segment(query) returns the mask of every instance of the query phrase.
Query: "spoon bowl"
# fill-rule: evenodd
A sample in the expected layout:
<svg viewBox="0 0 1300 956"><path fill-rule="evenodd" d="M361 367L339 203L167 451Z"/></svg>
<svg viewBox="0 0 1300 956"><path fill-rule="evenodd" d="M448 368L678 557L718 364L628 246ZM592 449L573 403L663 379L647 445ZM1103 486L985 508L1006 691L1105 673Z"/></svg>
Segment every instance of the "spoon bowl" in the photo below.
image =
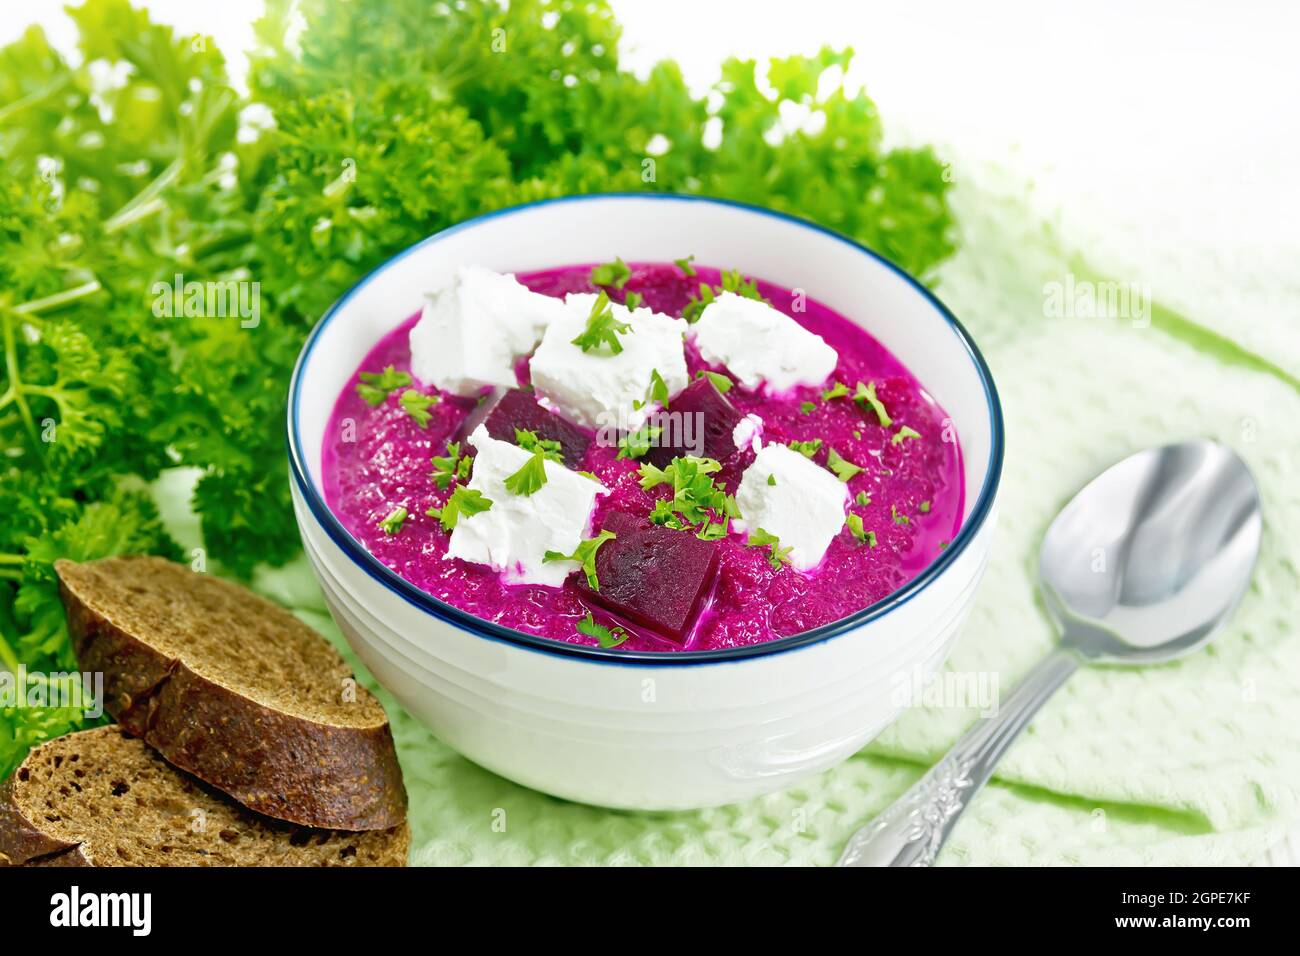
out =
<svg viewBox="0 0 1300 956"><path fill-rule="evenodd" d="M1262 522L1258 489L1245 463L1230 448L1212 441L1198 440L1141 451L1110 467L1082 489L1049 526L1040 551L1039 570L1045 603L1062 636L1062 645L1097 663L1156 663L1200 649L1242 598L1260 547Z"/></svg>

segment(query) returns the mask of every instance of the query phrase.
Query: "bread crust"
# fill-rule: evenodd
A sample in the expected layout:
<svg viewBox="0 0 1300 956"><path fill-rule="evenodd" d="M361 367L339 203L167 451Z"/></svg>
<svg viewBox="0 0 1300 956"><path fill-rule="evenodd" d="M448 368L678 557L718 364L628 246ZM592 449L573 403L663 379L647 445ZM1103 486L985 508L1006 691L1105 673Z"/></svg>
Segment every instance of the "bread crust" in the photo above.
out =
<svg viewBox="0 0 1300 956"><path fill-rule="evenodd" d="M27 772L40 758L41 748L51 746L66 747L78 738L90 740L118 735L129 740L119 727L101 727L75 733L49 742L35 749L9 779L0 784L0 867L95 867L97 858L107 860L107 866L135 865L109 852L97 853L93 838L88 837L85 843L68 842L42 828L41 819L36 810L41 799L39 791L26 794L29 810L25 810L19 792L24 788L39 788L40 784L28 781ZM351 865L346 861L360 861L366 854L338 854L337 860L323 864L314 858L313 850L331 841L336 845L340 838L366 840L379 857L371 865L402 867L406 866L410 839L409 825L404 821L384 834L335 832L295 828L286 824L264 821L260 833L274 827L275 835L260 839L283 841L275 863L266 865L289 865L306 862L312 865ZM235 810L234 804L212 791L207 791L206 801L220 801ZM251 823L255 815L241 808L238 813ZM169 770L182 778L181 770ZM251 862L243 865L265 865Z"/></svg>
<svg viewBox="0 0 1300 956"><path fill-rule="evenodd" d="M368 727L335 726L277 710L199 675L176 656L172 658L125 630L95 608L70 578L73 562L60 561L55 564L74 648L81 670L104 674L104 708L129 732L145 741L170 763L190 773L249 808L270 817L313 828L362 831L389 829L405 821L407 801L389 723Z"/></svg>

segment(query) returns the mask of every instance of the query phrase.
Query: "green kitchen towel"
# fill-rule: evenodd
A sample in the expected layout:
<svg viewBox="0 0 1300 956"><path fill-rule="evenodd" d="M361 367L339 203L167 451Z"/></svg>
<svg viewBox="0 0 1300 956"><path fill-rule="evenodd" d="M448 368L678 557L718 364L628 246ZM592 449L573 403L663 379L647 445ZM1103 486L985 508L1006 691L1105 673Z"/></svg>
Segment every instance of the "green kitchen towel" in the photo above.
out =
<svg viewBox="0 0 1300 956"><path fill-rule="evenodd" d="M1249 461L1264 495L1265 535L1255 581L1240 608L1208 650L1181 662L1140 670L1087 670L1076 675L1028 728L961 822L939 862L946 864L1136 864L1245 863L1260 856L1300 814L1300 634L1300 484L1295 481L1300 392L1285 379L1183 329L1144 325L1140 320L1061 315L1044 308L1045 296L1076 267L1054 232L1007 194L963 184L958 197L964 249L943 271L939 293L970 328L987 355L1003 399L1008 431L999 533L971 618L947 665L951 671L995 675L1002 694L1052 645L1053 635L1034 588L1037 547L1046 526L1075 490L1105 466L1142 447L1204 435L1229 443ZM411 797L414 864L829 864L849 835L905 789L979 714L959 708L913 708L862 753L798 787L744 804L692 813L636 814L572 805L517 786L461 759L387 698ZM259 574L258 587L343 644L302 561L283 570Z"/></svg>

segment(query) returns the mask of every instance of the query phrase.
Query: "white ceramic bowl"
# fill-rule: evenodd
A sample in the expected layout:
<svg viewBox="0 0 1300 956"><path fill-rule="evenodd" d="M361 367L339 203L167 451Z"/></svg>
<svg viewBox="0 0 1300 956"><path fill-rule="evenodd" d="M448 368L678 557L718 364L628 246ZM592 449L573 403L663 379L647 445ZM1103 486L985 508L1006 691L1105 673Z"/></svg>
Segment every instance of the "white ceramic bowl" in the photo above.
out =
<svg viewBox="0 0 1300 956"><path fill-rule="evenodd" d="M304 346L291 383L288 430L295 510L305 547L338 625L376 678L439 737L472 761L519 783L565 798L618 808L683 809L731 803L785 787L845 760L898 716L898 681L939 667L957 636L989 554L1003 451L1001 410L987 366L960 324L925 288L876 254L826 229L761 208L690 197L621 194L565 198L500 211L446 229L399 254L366 276L324 315ZM667 261L688 251L704 264L731 267L806 293L865 327L908 366L952 417L964 452L966 490L964 526L944 552L907 586L857 614L815 631L755 646L725 651L654 654L581 647L528 635L477 619L422 592L379 563L337 522L322 500L321 445L333 402L369 349L420 306L422 294L461 263L514 272L611 259Z"/></svg>

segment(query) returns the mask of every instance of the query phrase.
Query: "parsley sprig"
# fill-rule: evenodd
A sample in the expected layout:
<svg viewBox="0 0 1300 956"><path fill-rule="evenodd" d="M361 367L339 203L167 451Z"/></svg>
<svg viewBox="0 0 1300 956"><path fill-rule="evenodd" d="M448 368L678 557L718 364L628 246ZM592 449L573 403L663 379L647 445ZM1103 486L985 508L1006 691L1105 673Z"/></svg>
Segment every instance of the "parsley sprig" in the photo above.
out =
<svg viewBox="0 0 1300 956"><path fill-rule="evenodd" d="M610 300L606 292L602 290L594 302L584 330L571 341L584 352L606 349L611 354L620 354L623 348L618 336L630 332L631 324L615 318Z"/></svg>
<svg viewBox="0 0 1300 956"><path fill-rule="evenodd" d="M698 525L697 536L704 540L715 540L726 536L732 519L741 517L734 498L710 476L721 470L721 464L713 459L679 456L662 469L647 463L640 467L640 485L645 491L669 483L674 491L671 499L657 501L649 517L652 522L680 530L688 530Z"/></svg>
<svg viewBox="0 0 1300 956"><path fill-rule="evenodd" d="M746 547L765 547L769 548L768 561L773 570L780 570L783 564L790 563L790 554L794 546L782 547L778 537L760 527L748 536Z"/></svg>
<svg viewBox="0 0 1300 956"><path fill-rule="evenodd" d="M682 317L689 323L693 324L698 321L706 307L716 301L716 296L724 292L730 292L743 297L771 304L760 292L755 281L751 278L745 277L738 269L722 270L720 275L721 285L711 286L706 283L700 283L698 296L692 295L683 310ZM694 275L693 268L687 275Z"/></svg>
<svg viewBox="0 0 1300 956"><path fill-rule="evenodd" d="M598 265L592 268L589 277L591 284L598 286L612 286L620 291L631 277L631 270L619 256L612 262Z"/></svg>
<svg viewBox="0 0 1300 956"><path fill-rule="evenodd" d="M515 428L515 435L516 443L520 448L533 453L541 453L544 458L559 463L563 463L562 445L558 440L541 438L532 430Z"/></svg>
<svg viewBox="0 0 1300 956"><path fill-rule="evenodd" d="M600 624L595 621L592 613L588 612L585 618L576 624L576 628L579 633L595 638L601 648L610 649L618 646L624 642L631 636L623 627L616 625L612 628Z"/></svg>
<svg viewBox="0 0 1300 956"><path fill-rule="evenodd" d="M413 388L407 388L399 398L399 404L406 414L414 420L419 427L423 429L427 427L433 415L427 409L440 401L436 394L426 395Z"/></svg>
<svg viewBox="0 0 1300 956"><path fill-rule="evenodd" d="M391 511L386 517L379 522L380 529L386 534L390 536L395 536L400 532L408 516L408 511L405 507L399 506Z"/></svg>
<svg viewBox="0 0 1300 956"><path fill-rule="evenodd" d="M391 393L399 388L411 385L412 379L408 373L397 371L394 366L388 365L379 373L360 372L358 377L360 381L355 388L359 396L371 407L377 406L387 399Z"/></svg>
<svg viewBox="0 0 1300 956"><path fill-rule="evenodd" d="M572 555L548 549L544 554L543 563L556 561L571 560L579 563L589 585L593 590L598 591L600 587L595 562L598 550L607 542L616 538L615 532L603 530L593 538L582 540Z"/></svg>
<svg viewBox="0 0 1300 956"><path fill-rule="evenodd" d="M449 442L446 447L447 454L443 456L433 456L432 461L434 470L430 473L430 478L440 490L444 490L452 483L456 481L466 481L470 477L472 465L472 458L468 455L461 455L459 442Z"/></svg>
<svg viewBox="0 0 1300 956"><path fill-rule="evenodd" d="M462 485L458 485L442 508L432 507L427 510L426 514L439 520L444 530L450 532L455 528L461 515L468 517L490 510L494 501L485 497L481 491Z"/></svg>

